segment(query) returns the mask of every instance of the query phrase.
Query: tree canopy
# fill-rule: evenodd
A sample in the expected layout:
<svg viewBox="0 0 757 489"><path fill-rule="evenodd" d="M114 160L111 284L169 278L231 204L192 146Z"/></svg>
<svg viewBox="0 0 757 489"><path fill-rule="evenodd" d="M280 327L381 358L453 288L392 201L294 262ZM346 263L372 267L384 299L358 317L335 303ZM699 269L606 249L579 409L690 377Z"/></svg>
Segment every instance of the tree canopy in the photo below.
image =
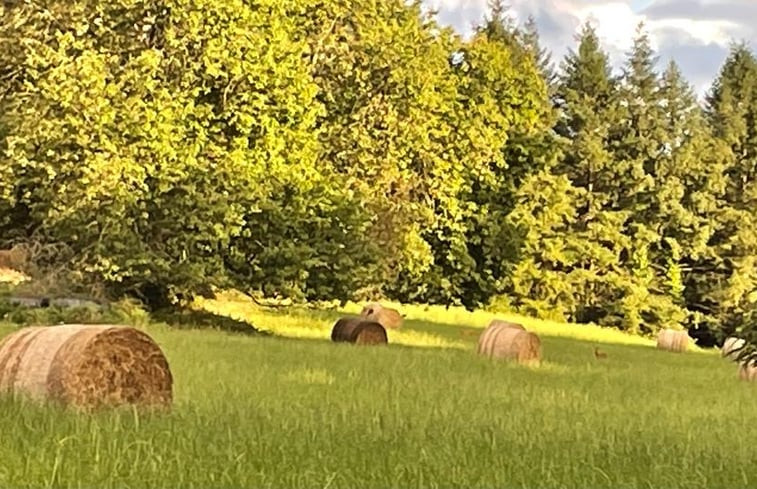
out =
<svg viewBox="0 0 757 489"><path fill-rule="evenodd" d="M110 296L135 295L156 308L205 292L214 285L303 300L346 300L380 296L405 301L512 309L545 317L594 323L644 334L683 326L708 343L751 330L757 277L757 59L746 45L735 45L702 105L674 62L661 67L642 24L620 72L614 72L594 27L583 25L574 48L557 64L543 47L533 18L521 22L498 0L468 39L440 26L419 1L274 0L10 1L0 6L0 246L29 242L66 247L57 260L84 283L99 283Z"/></svg>

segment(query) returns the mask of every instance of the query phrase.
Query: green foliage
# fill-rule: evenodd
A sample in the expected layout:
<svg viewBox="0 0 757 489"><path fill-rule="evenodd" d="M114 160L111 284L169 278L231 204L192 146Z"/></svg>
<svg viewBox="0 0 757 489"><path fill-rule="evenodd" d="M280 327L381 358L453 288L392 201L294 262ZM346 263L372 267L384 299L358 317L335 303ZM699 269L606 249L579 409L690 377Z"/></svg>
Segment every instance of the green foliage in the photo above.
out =
<svg viewBox="0 0 757 489"><path fill-rule="evenodd" d="M318 108L313 102L316 89L302 60L305 44L291 40L292 23L275 3L254 6L243 2L198 2L82 3L59 20L59 29L38 43L30 41L39 34L48 11L35 3L12 5L11 12L25 23L17 41L26 46L13 79L26 90L13 92L3 115L9 129L3 163L13 171L11 210L10 230L46 241L72 243L84 258L86 272L113 285L114 291L136 293L155 304L223 277L223 252L244 229L248 214L257 210L280 180L302 183L314 165L315 138L311 134ZM68 1L50 4L51 11L67 9ZM134 37L135 26L142 34Z"/></svg>
<svg viewBox="0 0 757 489"><path fill-rule="evenodd" d="M0 321L15 324L21 326L32 326L66 324L119 324L135 326L144 326L151 322L151 317L140 304L130 300L122 300L105 306L89 305L76 306L72 307L56 306L41 308L36 307L32 308L14 304L0 296Z"/></svg>
<svg viewBox="0 0 757 489"><path fill-rule="evenodd" d="M45 255L37 265L72 291L102 290L109 297L136 296L153 308L167 307L227 286L272 297L308 301L340 301L381 297L402 301L513 308L533 315L593 323L645 334L683 325L712 342L740 329L751 307L748 297L757 287L757 128L757 60L745 45L735 45L702 109L674 62L660 73L648 36L641 25L621 76L614 77L595 30L585 25L578 43L556 70L531 18L520 26L504 1L492 0L484 20L466 41L439 26L420 1L336 0L144 0L4 1L0 7L0 193L0 246L27 243L64 251Z"/></svg>
<svg viewBox="0 0 757 489"><path fill-rule="evenodd" d="M722 328L721 336L727 336L743 325L744 315L752 309L747 296L757 289L757 247L757 185L755 169L757 165L757 128L754 124L757 113L757 60L745 45L735 45L724 65L707 98L707 113L709 121L720 143L719 151L723 162L725 179L723 196L715 224L715 232L711 242L711 258L701 266L702 272L709 280L701 285L699 296L706 312L711 314L716 328Z"/></svg>
<svg viewBox="0 0 757 489"><path fill-rule="evenodd" d="M466 136L455 141L453 156L464 162L460 199L462 203L439 208L446 213L446 223L434 230L436 235L431 242L435 255L433 274L425 283L442 283L441 291L422 297L433 302L458 302L470 308L488 303L491 298L506 291L510 282L509 275L517 259L521 238L507 217L515 207L515 199L521 185L530 175L551 164L557 153L550 129L553 115L546 86L533 57L501 12L495 11L492 17L462 50L460 62L455 65L459 92L456 116L459 120L455 134Z"/></svg>

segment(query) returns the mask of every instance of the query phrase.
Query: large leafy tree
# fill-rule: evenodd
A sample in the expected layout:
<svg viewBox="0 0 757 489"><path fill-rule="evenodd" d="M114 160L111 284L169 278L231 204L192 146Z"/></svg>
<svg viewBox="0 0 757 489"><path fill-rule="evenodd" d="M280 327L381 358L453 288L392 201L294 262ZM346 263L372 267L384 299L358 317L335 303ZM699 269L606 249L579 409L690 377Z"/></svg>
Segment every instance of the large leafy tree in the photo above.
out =
<svg viewBox="0 0 757 489"><path fill-rule="evenodd" d="M530 176L551 163L556 155L551 129L553 114L546 85L541 75L534 56L520 40L520 33L513 25L500 2L494 2L490 16L470 41L463 46L461 60L455 67L458 90L456 109L457 122L453 147L458 148L453 155L465 163L461 213L454 226L447 223L431 236L435 253L435 272L447 289L444 293L469 307L487 303L491 298L509 290L511 270L517 261L522 234L507 218L516 206L516 197L519 188Z"/></svg>
<svg viewBox="0 0 757 489"><path fill-rule="evenodd" d="M432 20L423 14L420 3L366 0L352 2L338 1L315 1L301 19L311 47L311 70L319 89L318 100L325 108L318 120L321 146L320 161L344 177L345 185L359 200L372 217L363 234L378 247L376 253L382 266L372 273L374 293L393 293L409 299L421 289L418 278L429 270L433 260L430 244L421 235L440 218L434 211L436 205L455 207L462 163L451 156L449 136L453 129L449 117L456 89L450 70L449 57L453 50L453 39L447 31L438 31Z"/></svg>
<svg viewBox="0 0 757 489"><path fill-rule="evenodd" d="M11 2L2 21L15 27L20 50L13 51L13 82L26 88L10 93L2 118L9 131L2 163L14 172L9 229L22 237L72 245L84 270L111 285L114 290L138 293L155 304L223 277L223 256L233 237L241 235L250 214L267 200L276 183L309 174L313 169L316 139L311 135L318 107L313 102L316 91L304 60L307 45L292 38L294 24L277 1L178 2L157 0L144 2Z"/></svg>

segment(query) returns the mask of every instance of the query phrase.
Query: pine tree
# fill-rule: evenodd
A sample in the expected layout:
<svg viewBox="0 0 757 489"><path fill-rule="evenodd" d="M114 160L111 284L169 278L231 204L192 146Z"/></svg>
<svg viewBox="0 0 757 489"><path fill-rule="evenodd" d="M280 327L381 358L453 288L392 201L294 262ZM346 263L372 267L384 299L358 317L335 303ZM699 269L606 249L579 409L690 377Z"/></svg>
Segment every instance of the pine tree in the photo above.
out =
<svg viewBox="0 0 757 489"><path fill-rule="evenodd" d="M667 272L670 251L662 232L663 218L660 212L659 191L666 178L661 172L660 162L665 153L665 109L661 96L660 79L655 69L656 59L644 26L640 24L623 74L619 93L621 112L624 122L612 133L614 157L617 163L616 205L630 214L623 231L632 246L624 254L623 266L630 275L632 283L624 292L622 308L626 330L637 331L642 327L652 330L678 324L685 319L684 311L667 292L666 282L670 282Z"/></svg>
<svg viewBox="0 0 757 489"><path fill-rule="evenodd" d="M484 34L488 40L506 43L511 48L519 45L519 35L517 27L512 17L509 13L511 8L504 0L488 0L488 14L483 23L475 29L479 35Z"/></svg>
<svg viewBox="0 0 757 489"><path fill-rule="evenodd" d="M536 65L539 69L552 94L557 79L557 76L551 54L548 49L544 48L541 44L537 23L535 18L531 14L528 18L521 32L521 42L533 58Z"/></svg>
<svg viewBox="0 0 757 489"><path fill-rule="evenodd" d="M626 279L619 260L622 253L628 247L627 238L620 232L628 214L616 208L615 200L617 176L608 136L620 123L616 97L616 83L612 76L608 56L602 49L595 31L588 23L582 29L577 50L569 52L562 64L562 73L556 96L560 109L560 118L556 127L557 132L569 141L556 172L567 177L578 191L575 199L576 215L572 226L566 231L578 245L575 251L574 263L564 278L574 291L575 304L571 320L592 321L619 326L622 319L618 314L616 303Z"/></svg>
<svg viewBox="0 0 757 489"><path fill-rule="evenodd" d="M707 312L700 307L702 286L710 281L703 271L711 267L714 257L712 248L709 244L717 229L718 201L723 191L722 158L718 143L713 137L691 87L687 84L675 62L671 62L663 74L660 85L660 100L664 108L663 131L661 140L663 151L657 162L656 208L658 212L660 241L657 245L657 269L666 273L661 288L671 299L676 307L684 309L690 331L704 342L711 342L709 330L702 328Z"/></svg>
<svg viewBox="0 0 757 489"><path fill-rule="evenodd" d="M725 160L725 194L722 199L717 231L711 241L716 259L707 269L710 284L707 292L702 294L704 308L713 313L722 337L730 334L742 325L745 316L753 307L748 297L757 289L757 123L757 59L745 44L733 46L707 98L707 116L716 136L723 145L723 153Z"/></svg>

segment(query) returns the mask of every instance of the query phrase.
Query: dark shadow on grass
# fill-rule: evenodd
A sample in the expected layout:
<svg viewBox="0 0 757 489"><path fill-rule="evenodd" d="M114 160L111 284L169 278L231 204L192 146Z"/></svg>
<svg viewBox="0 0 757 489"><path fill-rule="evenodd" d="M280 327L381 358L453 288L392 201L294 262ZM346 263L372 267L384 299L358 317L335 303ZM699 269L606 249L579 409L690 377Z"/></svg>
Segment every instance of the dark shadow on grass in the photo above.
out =
<svg viewBox="0 0 757 489"><path fill-rule="evenodd" d="M623 355L616 352L635 351L645 356L650 355L655 358L662 358L663 362L675 362L678 355L659 351L648 346L635 344L618 344L580 339L567 336L555 336L545 335L541 337L545 345L545 359L554 358L551 350L557 346L556 351L570 351L584 357L590 362L596 361L594 355L594 346L609 352L611 364ZM454 325L447 322L440 322L417 319L406 319L401 329L429 334L448 341L459 341L468 345L468 350L474 352L480 335L485 329L464 323ZM269 307L258 305L260 311L273 318L278 316L301 318L304 323L320 321L329 322L333 325L342 317L358 317L356 313L346 311L338 307L331 309L320 309L312 307L294 305L285 307ZM255 329L251 324L224 316L207 313L199 313L208 316L207 320L196 328L208 328L221 321L236 325L236 329L244 328L247 334L256 334L299 341L308 341L331 342L327 339L293 338L265 331L250 333L248 329ZM390 343L391 348L426 349L445 349L442 347L423 347Z"/></svg>
<svg viewBox="0 0 757 489"><path fill-rule="evenodd" d="M206 311L201 311L184 309L180 310L169 309L153 312L152 316L154 320L165 323L173 328L181 330L206 330L213 329L231 333L256 336L271 336L271 333L259 330L251 323L226 316L216 314Z"/></svg>

